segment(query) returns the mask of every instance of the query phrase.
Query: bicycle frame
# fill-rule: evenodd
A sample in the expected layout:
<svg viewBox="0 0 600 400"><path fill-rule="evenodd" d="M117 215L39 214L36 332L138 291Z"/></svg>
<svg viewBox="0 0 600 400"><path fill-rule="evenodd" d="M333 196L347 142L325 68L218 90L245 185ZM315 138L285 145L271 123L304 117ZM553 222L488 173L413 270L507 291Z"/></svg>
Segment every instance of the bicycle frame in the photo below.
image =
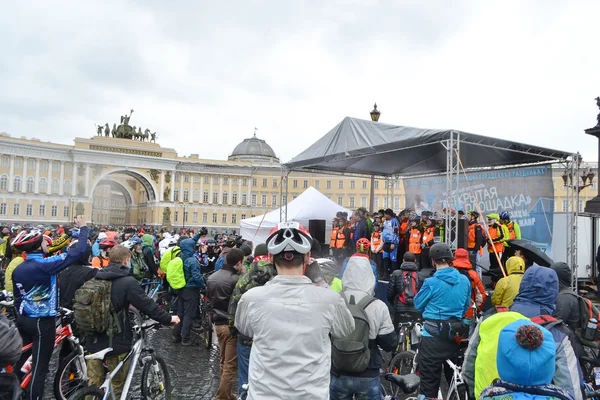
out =
<svg viewBox="0 0 600 400"><path fill-rule="evenodd" d="M162 282L160 281L145 281L147 282L143 282L140 284L142 288L146 290L144 287L147 286L155 285L154 287L149 290L147 294L149 298L154 298L158 292L162 289Z"/></svg>
<svg viewBox="0 0 600 400"><path fill-rule="evenodd" d="M132 359L126 379L124 384L123 391L121 395L122 398L126 398L129 391L137 363L141 355L143 348L144 340L141 338L134 343L131 351L128 354L115 368L112 372L107 372L104 383L99 388L104 391L104 395L103 400L108 400L110 394L110 399L117 400L112 385L112 380L121 369L127 360Z"/></svg>
<svg viewBox="0 0 600 400"><path fill-rule="evenodd" d="M446 360L446 362L452 370L453 371L453 375L451 380L449 384L448 393L448 398L452 392L457 392L459 386L463 385L464 383L463 379L461 374L460 367L455 364L450 360ZM441 390L440 393L441 395Z"/></svg>

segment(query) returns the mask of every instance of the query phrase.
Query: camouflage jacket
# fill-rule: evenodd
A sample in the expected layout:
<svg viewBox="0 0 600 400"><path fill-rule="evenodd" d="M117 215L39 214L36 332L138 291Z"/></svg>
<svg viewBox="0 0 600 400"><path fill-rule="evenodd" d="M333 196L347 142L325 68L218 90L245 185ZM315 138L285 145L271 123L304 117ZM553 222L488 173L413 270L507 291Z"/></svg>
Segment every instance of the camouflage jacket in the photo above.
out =
<svg viewBox="0 0 600 400"><path fill-rule="evenodd" d="M240 277L235 287L230 301L228 310L229 318L229 326L232 334L237 334L234 324L235 324L235 316L238 304L243 294L254 287L262 286L274 277L277 273L274 265L265 259L253 262L248 268L246 274ZM239 334L240 343L247 345L252 345L252 339Z"/></svg>

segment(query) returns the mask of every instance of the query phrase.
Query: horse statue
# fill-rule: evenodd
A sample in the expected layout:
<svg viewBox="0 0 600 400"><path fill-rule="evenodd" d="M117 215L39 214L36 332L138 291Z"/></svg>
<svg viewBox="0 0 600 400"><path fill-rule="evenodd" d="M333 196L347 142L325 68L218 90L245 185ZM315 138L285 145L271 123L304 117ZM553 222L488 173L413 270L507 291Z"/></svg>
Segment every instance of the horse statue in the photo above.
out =
<svg viewBox="0 0 600 400"><path fill-rule="evenodd" d="M140 126L138 129L137 135L138 139L138 140L143 141L143 134Z"/></svg>
<svg viewBox="0 0 600 400"><path fill-rule="evenodd" d="M143 139L145 141L149 141L151 131L147 128L144 130Z"/></svg>
<svg viewBox="0 0 600 400"><path fill-rule="evenodd" d="M113 125L113 127L111 133L112 137L115 138L117 137L117 127L115 122Z"/></svg>
<svg viewBox="0 0 600 400"><path fill-rule="evenodd" d="M156 139L158 136L156 132L154 132L150 134L151 140L150 138L150 142L156 143Z"/></svg>
<svg viewBox="0 0 600 400"><path fill-rule="evenodd" d="M100 125L96 125L97 127L97 136L102 136L102 128L104 128Z"/></svg>
<svg viewBox="0 0 600 400"><path fill-rule="evenodd" d="M110 130L109 125L107 122L104 127L104 135L105 137L109 137L110 135Z"/></svg>

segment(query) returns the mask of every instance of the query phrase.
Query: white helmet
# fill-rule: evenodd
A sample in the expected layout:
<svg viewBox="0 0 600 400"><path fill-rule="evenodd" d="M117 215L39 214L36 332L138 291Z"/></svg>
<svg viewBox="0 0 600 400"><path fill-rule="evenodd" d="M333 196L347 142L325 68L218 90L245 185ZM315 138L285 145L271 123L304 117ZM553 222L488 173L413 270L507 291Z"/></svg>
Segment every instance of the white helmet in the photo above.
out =
<svg viewBox="0 0 600 400"><path fill-rule="evenodd" d="M296 222L284 222L278 224L270 233L270 234L266 241L268 252L273 255L285 252L296 252L302 254L307 254L311 249L313 240L308 230L300 224Z"/></svg>

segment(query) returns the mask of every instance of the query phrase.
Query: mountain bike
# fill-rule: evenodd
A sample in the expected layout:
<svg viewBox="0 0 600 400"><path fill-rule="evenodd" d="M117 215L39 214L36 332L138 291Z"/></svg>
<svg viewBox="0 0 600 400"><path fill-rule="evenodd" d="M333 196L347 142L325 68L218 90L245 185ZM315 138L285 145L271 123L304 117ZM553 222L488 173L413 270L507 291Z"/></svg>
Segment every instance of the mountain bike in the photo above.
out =
<svg viewBox="0 0 600 400"><path fill-rule="evenodd" d="M131 361L121 396L121 398L130 398L129 392L134 373L139 363L142 368L142 377L141 394L143 399L161 399L170 400L172 388L166 362L147 345L147 332L151 329L157 329L162 325L155 321L147 321L142 324L133 327L136 339L132 348L123 360L117 365L113 371L109 371L107 366L103 364L106 375L104 382L100 387L90 386L78 390L69 400L100 399L116 399L112 382L117 373L122 369L127 361ZM109 347L98 352L85 356L85 360L104 360L107 354L113 350Z"/></svg>
<svg viewBox="0 0 600 400"><path fill-rule="evenodd" d="M401 375L390 373L385 374L385 379L390 382L405 394L415 393L420 384L420 380L419 376L414 374ZM396 394L392 395L384 395L383 398L385 400L399 400ZM406 397L405 400L417 400L417 397Z"/></svg>
<svg viewBox="0 0 600 400"><path fill-rule="evenodd" d="M200 292L199 313L199 318L201 322L202 334L203 342L206 349L211 349L212 345L213 335L213 322L212 311L210 303L207 297L206 289Z"/></svg>

